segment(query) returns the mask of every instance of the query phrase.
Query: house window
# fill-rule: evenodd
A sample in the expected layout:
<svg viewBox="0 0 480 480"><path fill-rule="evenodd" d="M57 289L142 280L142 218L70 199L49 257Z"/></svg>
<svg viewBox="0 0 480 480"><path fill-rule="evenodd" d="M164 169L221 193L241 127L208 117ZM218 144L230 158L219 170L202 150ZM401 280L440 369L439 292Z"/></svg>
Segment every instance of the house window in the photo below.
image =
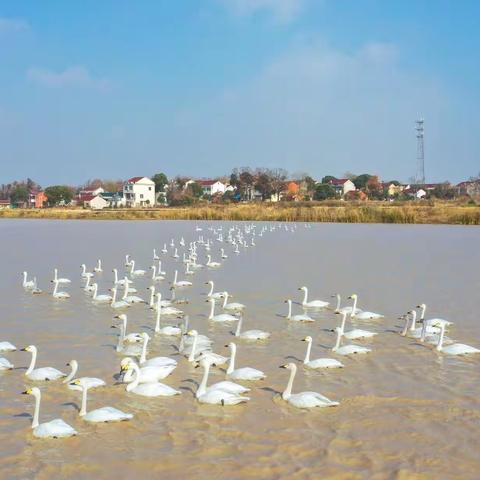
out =
<svg viewBox="0 0 480 480"><path fill-rule="evenodd" d="M140 199L143 199L144 197L144 195L142 194L140 194Z"/></svg>
<svg viewBox="0 0 480 480"><path fill-rule="evenodd" d="M148 187L148 190L151 191L151 187Z"/></svg>

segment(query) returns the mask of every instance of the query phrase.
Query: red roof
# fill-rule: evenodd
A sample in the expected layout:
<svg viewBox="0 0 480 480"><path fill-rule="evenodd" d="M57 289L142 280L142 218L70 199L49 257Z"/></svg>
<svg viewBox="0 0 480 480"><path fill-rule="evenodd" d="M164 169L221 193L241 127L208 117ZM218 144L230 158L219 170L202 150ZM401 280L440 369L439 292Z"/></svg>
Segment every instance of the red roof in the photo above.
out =
<svg viewBox="0 0 480 480"><path fill-rule="evenodd" d="M350 179L333 179L329 181L330 184L335 185L342 185Z"/></svg>
<svg viewBox="0 0 480 480"><path fill-rule="evenodd" d="M99 195L95 195L85 194L87 195L82 195L80 196L80 200L84 202L88 202L92 200L94 198L98 196Z"/></svg>
<svg viewBox="0 0 480 480"><path fill-rule="evenodd" d="M200 180L195 183L197 183L202 186L210 186L216 183L217 183L218 180Z"/></svg>
<svg viewBox="0 0 480 480"><path fill-rule="evenodd" d="M144 178L146 177L133 177L131 178L126 182L129 183L136 183L143 179Z"/></svg>

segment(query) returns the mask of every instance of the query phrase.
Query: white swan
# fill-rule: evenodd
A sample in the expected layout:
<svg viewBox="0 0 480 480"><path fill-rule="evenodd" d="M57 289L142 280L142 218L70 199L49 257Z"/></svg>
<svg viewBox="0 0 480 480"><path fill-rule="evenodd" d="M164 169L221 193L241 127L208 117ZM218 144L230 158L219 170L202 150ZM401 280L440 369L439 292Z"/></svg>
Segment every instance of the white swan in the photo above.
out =
<svg viewBox="0 0 480 480"><path fill-rule="evenodd" d="M95 283L91 286L93 287L93 292L92 301L95 302L100 303L104 303L111 302L112 300L112 296L108 294L104 294L98 295L98 285L99 284Z"/></svg>
<svg viewBox="0 0 480 480"><path fill-rule="evenodd" d="M24 289L31 290L34 288L35 288L35 284L34 280L27 280L28 274L25 270L23 273L23 280L22 285Z"/></svg>
<svg viewBox="0 0 480 480"><path fill-rule="evenodd" d="M352 312L359 313L361 312L361 309L357 308L356 305L356 300L354 300L354 304L351 306L346 306L341 308L341 295L337 293L338 294L332 295L332 298L336 298L337 301L336 306L334 310L334 313L343 313L345 312L350 315Z"/></svg>
<svg viewBox="0 0 480 480"><path fill-rule="evenodd" d="M66 292L62 291L58 291L59 282L58 281L53 281L55 286L53 291L52 296L57 299L66 299L70 298L70 294Z"/></svg>
<svg viewBox="0 0 480 480"><path fill-rule="evenodd" d="M181 392L169 386L162 383L158 382L139 383L141 372L139 367L135 363L131 363L128 368L134 371L134 376L133 381L126 386L126 391L139 395L147 397L172 396L181 394Z"/></svg>
<svg viewBox="0 0 480 480"><path fill-rule="evenodd" d="M78 363L76 360L72 360L66 365L71 367L71 371L69 375L63 380L63 384L67 384L68 389L82 391L82 384L88 388L95 388L106 385L105 381L98 378L92 377L81 377L75 380L81 383L78 384L72 383L75 376L78 370Z"/></svg>
<svg viewBox="0 0 480 480"><path fill-rule="evenodd" d="M224 248L221 248L220 251L222 260L223 259L227 259L228 257L229 256L225 253Z"/></svg>
<svg viewBox="0 0 480 480"><path fill-rule="evenodd" d="M121 314L113 317L122 321L123 330L122 328L121 331L122 342L131 343L135 343L142 342L143 340L142 334L138 333L133 333L127 334L127 332L128 318L126 314ZM117 326L113 326L114 328Z"/></svg>
<svg viewBox="0 0 480 480"><path fill-rule="evenodd" d="M171 358L167 357L160 357L160 356L148 359L148 361L146 356L148 341L150 340L150 336L144 331L141 335L143 340L142 349L139 361L140 367L153 366L177 366L177 361Z"/></svg>
<svg viewBox="0 0 480 480"><path fill-rule="evenodd" d="M340 346L341 339L343 335L342 329L338 327L334 330L337 332L337 337L335 346L332 349L333 352L340 355L364 354L371 352L371 349L365 347L352 344L343 346Z"/></svg>
<svg viewBox="0 0 480 480"><path fill-rule="evenodd" d="M289 363L280 367L291 371L287 385L282 395L282 399L294 406L298 408L330 407L339 405L339 402L333 401L322 395L316 392L305 391L296 394L292 394L293 381L297 371L297 366L293 363Z"/></svg>
<svg viewBox="0 0 480 480"><path fill-rule="evenodd" d="M4 357L0 357L0 371L5 370L11 370L15 367L14 366L8 359Z"/></svg>
<svg viewBox="0 0 480 480"><path fill-rule="evenodd" d="M160 260L159 259L158 264L157 271L158 275L165 276L166 274L166 272L164 271L162 271L162 261Z"/></svg>
<svg viewBox="0 0 480 480"><path fill-rule="evenodd" d="M304 297L302 302L302 306L305 308L324 308L328 306L330 302L326 302L321 300L316 300L308 301L308 288L305 286L303 286L299 288L299 290L304 292Z"/></svg>
<svg viewBox="0 0 480 480"><path fill-rule="evenodd" d="M33 344L22 349L21 351L25 351L32 354L31 362L28 368L25 373L25 376L30 379L36 381L45 381L56 380L63 377L66 377L66 374L52 367L44 367L35 369L35 365L37 357L37 348Z"/></svg>
<svg viewBox="0 0 480 480"><path fill-rule="evenodd" d="M216 302L214 298L209 299L207 302L210 302L211 306L210 311L208 318L209 321L216 322L229 322L238 321L238 317L230 314L226 313L215 315L215 306Z"/></svg>
<svg viewBox="0 0 480 480"><path fill-rule="evenodd" d="M98 273L102 273L103 272L101 259L98 259L97 261L97 265L98 266L94 267L94 272Z"/></svg>
<svg viewBox="0 0 480 480"><path fill-rule="evenodd" d="M83 263L81 266L82 271L81 273L81 277L84 278L92 277L95 275L91 272L87 272L85 263L84 265Z"/></svg>
<svg viewBox="0 0 480 480"><path fill-rule="evenodd" d="M53 282L57 282L60 284L70 284L71 282L71 280L67 278L58 278L58 269L56 268L54 268L54 277Z"/></svg>
<svg viewBox="0 0 480 480"><path fill-rule="evenodd" d="M130 270L130 276L144 276L146 272L145 270L139 269L135 270L135 261L133 260L131 261Z"/></svg>
<svg viewBox="0 0 480 480"><path fill-rule="evenodd" d="M156 251L155 247L154 249L153 247L153 260L155 261L157 261L161 258L157 255Z"/></svg>
<svg viewBox="0 0 480 480"><path fill-rule="evenodd" d="M384 315L373 312L365 311L357 312L355 311L356 303L358 298L357 294L353 294L347 298L355 300L354 301L354 307L351 314L350 315L352 319L361 320L372 320L384 318Z"/></svg>
<svg viewBox="0 0 480 480"><path fill-rule="evenodd" d="M142 351L142 346L138 344L141 340L141 337L138 342L134 344L130 344L124 345L124 338L125 328L123 322L118 325L112 325L112 328L120 328L120 334L117 341L116 352L123 355L136 356L140 356Z"/></svg>
<svg viewBox="0 0 480 480"><path fill-rule="evenodd" d="M130 256L128 253L125 257L125 267L129 267L132 265L132 261L134 260L130 260Z"/></svg>
<svg viewBox="0 0 480 480"><path fill-rule="evenodd" d="M156 288L153 284L152 286L146 288L150 291L150 298L149 305L151 309L156 310L157 310L158 306L158 296L157 298L157 302L155 302L155 296ZM160 293L160 303L161 307L164 307L171 306L172 302L169 300L163 300L161 299L162 297Z"/></svg>
<svg viewBox="0 0 480 480"><path fill-rule="evenodd" d="M443 344L446 325L442 323L440 335L436 349L438 351L450 355L464 355L476 353L480 353L480 349L478 349L469 345L457 343L452 344L444 347Z"/></svg>
<svg viewBox="0 0 480 480"><path fill-rule="evenodd" d="M157 312L160 308L161 310L162 315L171 316L175 316L180 317L184 315L184 313L182 310L172 306L166 305L167 306L162 306L162 297L161 293L156 294L157 298L157 302L155 310L157 310ZM166 302L171 303L171 302L166 301Z"/></svg>
<svg viewBox="0 0 480 480"><path fill-rule="evenodd" d="M301 314L292 315L292 301L293 300L289 299L284 302L288 304L288 312L286 318L288 320L298 322L314 322L315 320L314 318L310 317L307 313Z"/></svg>
<svg viewBox="0 0 480 480"><path fill-rule="evenodd" d="M162 250L161 251L162 254L167 254L168 252L167 245L168 244L164 243L164 246Z"/></svg>
<svg viewBox="0 0 480 480"><path fill-rule="evenodd" d="M80 387L82 391L82 402L79 414L85 421L93 423L104 423L124 421L129 420L133 418L133 414L127 413L110 406L99 408L91 411L87 413L87 394L90 387L86 385L82 384L80 380L75 380L73 384Z"/></svg>
<svg viewBox="0 0 480 480"><path fill-rule="evenodd" d="M189 330L182 338L183 341L185 337L192 340L187 346L184 346L182 341L179 350L181 351L184 356L186 356L189 362L194 362L199 354L204 351L211 352L211 346L212 342L208 339L210 341L204 341L200 342L200 336L196 330ZM208 338L203 336L201 337Z"/></svg>
<svg viewBox="0 0 480 480"><path fill-rule="evenodd" d="M216 300L222 299L224 296L224 292L214 292L214 282L210 280L206 282L206 285L210 285L210 290L208 294L207 295L208 298L213 298Z"/></svg>
<svg viewBox="0 0 480 480"><path fill-rule="evenodd" d="M219 382L207 388L209 370L211 365L209 361L204 359L200 363L204 370L203 378L197 390L196 395L197 400L202 403L221 405L235 405L240 403L250 401L249 397L240 396L241 394L249 390L242 386L228 381Z"/></svg>
<svg viewBox="0 0 480 480"><path fill-rule="evenodd" d="M262 331L263 330L254 329L242 332L241 331L243 320L243 316L240 316L237 324L237 328L235 332L235 337L248 340L266 340L271 336L270 332Z"/></svg>
<svg viewBox="0 0 480 480"><path fill-rule="evenodd" d="M344 337L350 340L360 339L365 338L371 338L377 335L377 333L361 329L355 329L345 332L345 328L347 313L345 310L342 314L342 319L340 327L342 331Z"/></svg>
<svg viewBox="0 0 480 480"><path fill-rule="evenodd" d="M210 268L217 268L221 267L221 263L220 262L212 261L211 256L212 255L207 255L207 259L206 266Z"/></svg>
<svg viewBox="0 0 480 480"><path fill-rule="evenodd" d="M155 382L159 380L163 379L170 375L177 366L172 364L170 365L157 365L143 366L139 367L140 374L138 379L139 383L146 383ZM133 371L131 367L131 364L135 363L133 359L129 357L125 357L121 362L121 372L124 372L124 376L123 379L125 383L130 383L133 379Z"/></svg>
<svg viewBox="0 0 480 480"><path fill-rule="evenodd" d="M87 277L87 280L85 286L83 288L84 291L87 292L94 292L94 286L92 285L90 285L91 279L94 277Z"/></svg>
<svg viewBox="0 0 480 480"><path fill-rule="evenodd" d="M186 264L186 268L184 274L190 276L195 274L195 272L191 270L191 266L192 264L189 260Z"/></svg>
<svg viewBox="0 0 480 480"><path fill-rule="evenodd" d="M314 369L323 368L341 368L345 366L342 363L335 359L327 358L321 358L310 360L310 357L312 345L312 341L313 341L311 336L308 336L301 340L307 342L307 348L305 357L303 362L304 366L310 368Z"/></svg>
<svg viewBox="0 0 480 480"><path fill-rule="evenodd" d="M172 256L172 258L178 259L179 258L178 249L179 248L175 248L174 252Z"/></svg>
<svg viewBox="0 0 480 480"><path fill-rule="evenodd" d="M130 304L143 303L147 303L145 300L138 296L134 295L129 295L130 290L128 284L124 284L124 293L122 299L123 301L128 303Z"/></svg>
<svg viewBox="0 0 480 480"><path fill-rule="evenodd" d="M224 301L222 306L223 310L234 312L238 312L243 311L246 307L245 305L240 303L236 302L227 303L230 296L226 290L224 293Z"/></svg>
<svg viewBox="0 0 480 480"><path fill-rule="evenodd" d="M167 325L168 326L160 327L161 321L162 308L156 308L156 321L154 329L155 334L170 336L178 336L182 334L182 330L180 327Z"/></svg>
<svg viewBox="0 0 480 480"><path fill-rule="evenodd" d="M41 391L36 387L26 389L22 394L33 395L35 399L35 409L32 422L33 436L40 438L65 438L77 435L77 431L61 419L55 419L51 421L40 424L39 421L39 416L41 397Z"/></svg>
<svg viewBox="0 0 480 480"><path fill-rule="evenodd" d="M110 307L114 309L119 309L131 307L129 303L122 300L117 301L116 298L117 293L117 289L118 288L114 287L111 290L113 295L111 300Z"/></svg>
<svg viewBox="0 0 480 480"><path fill-rule="evenodd" d="M118 271L115 267L112 271L114 274L114 284L117 285L124 286L125 284L126 283L131 284L134 282L131 280L126 278L122 279L119 279L118 276Z"/></svg>
<svg viewBox="0 0 480 480"><path fill-rule="evenodd" d="M198 345L198 332L195 330L190 330L187 334L188 336L193 337L193 342L191 346L190 353L188 357L188 361L191 362L199 361L203 359L206 359L217 366L221 365L226 364L229 359L227 357L211 352L210 344Z"/></svg>
<svg viewBox="0 0 480 480"><path fill-rule="evenodd" d="M237 348L235 343L231 342L224 346L230 348L231 356L230 355L229 365L226 371L226 376L236 380L256 381L265 379L266 377L265 373L257 369L249 367L244 367L235 369L235 364L236 352Z"/></svg>
<svg viewBox="0 0 480 480"><path fill-rule="evenodd" d="M440 333L440 328L441 324L445 324L446 327L453 325L453 322L440 318L434 318L426 320L432 328L433 327L434 327L438 329L437 333ZM423 323L425 319L426 305L425 303L419 305L415 308L420 308L421 310L420 322Z"/></svg>
<svg viewBox="0 0 480 480"><path fill-rule="evenodd" d="M0 344L0 352L12 352L17 350L16 346L11 343L7 341L1 341Z"/></svg>
<svg viewBox="0 0 480 480"><path fill-rule="evenodd" d="M175 270L174 279L172 285L173 288L179 288L188 287L193 285L192 282L185 280L178 281L178 270Z"/></svg>
<svg viewBox="0 0 480 480"><path fill-rule="evenodd" d="M157 275L157 269L155 265L153 265L149 268L152 270L152 275L151 280L154 282L162 281L166 278L162 275L161 274Z"/></svg>
<svg viewBox="0 0 480 480"><path fill-rule="evenodd" d="M182 334L180 342L179 351L183 353L188 355L190 352L189 347L196 343L197 347L202 348L206 345L208 347L214 343L208 336L201 334L197 333L196 337L189 336L187 335L189 323L189 317L185 316L184 320L184 324L182 326Z"/></svg>

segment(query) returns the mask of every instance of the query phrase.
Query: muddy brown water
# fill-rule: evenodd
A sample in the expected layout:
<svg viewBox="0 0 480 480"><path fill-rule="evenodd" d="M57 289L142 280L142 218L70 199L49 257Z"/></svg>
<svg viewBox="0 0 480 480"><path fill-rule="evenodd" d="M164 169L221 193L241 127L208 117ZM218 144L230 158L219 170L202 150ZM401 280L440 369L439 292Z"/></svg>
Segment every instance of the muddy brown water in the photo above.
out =
<svg viewBox="0 0 480 480"><path fill-rule="evenodd" d="M0 374L0 478L94 478L291 479L480 478L480 357L450 358L397 333L401 323L396 317L421 302L428 304L427 317L442 317L456 322L449 335L459 342L480 346L480 228L448 226L352 225L313 224L309 229L300 224L294 233L281 228L256 239L257 245L235 256L228 246L229 257L220 270L201 270L193 278L194 286L180 293L191 301L183 307L193 327L215 339L214 351L226 354L225 343L232 339L232 326L208 324L205 280L214 279L217 289L228 290L247 307L243 329L259 328L273 332L270 341L263 343L238 342L237 366L257 367L266 372L268 379L252 386L250 403L234 407L199 405L192 396L202 374L176 353L176 340L158 337L151 341L150 355L169 355L179 360L179 366L164 382L183 391L180 397L149 399L126 393L123 385L116 385L113 376L119 369L120 356L114 352L113 311L106 305L94 305L81 289L80 264L85 262L91 270L98 257L103 261L104 273L96 275L102 294L111 286L113 266L123 271L124 255L130 252L140 269L151 265L152 250L183 236L188 243L199 235L194 226L202 225L204 237L212 236L207 227L233 224L178 221L121 222L1 220L0 341L9 340L19 348L34 343L39 349L37 366L53 366L67 372L66 363L74 358L80 363L79 375L97 376L108 381L108 387L89 392L89 409L110 405L136 414L131 423L90 425L78 418L79 395L58 382L42 384L41 422L61 417L80 432L76 438L56 440L35 440L30 427L34 399L19 393L32 384L23 377L31 355L24 352L5 354L17 368ZM343 359L344 370L308 371L300 366L293 391L314 390L342 403L337 408L302 411L286 405L278 396L286 384L288 372L277 367L282 364L303 359L306 344L300 341L306 334L314 337L313 358L329 355L338 318L329 309L318 313L314 324L295 325L285 321L285 298L301 299L297 287L309 285L311 298L329 299L332 293L359 294L359 307L385 314L384 320L356 325L380 332L374 340L361 342L374 350L367 356ZM128 308L129 331L151 331L155 317L143 304ZM58 266L61 275L72 279L69 301L54 300L49 294L53 267ZM24 292L20 282L23 269L36 276L44 294L36 296ZM183 265L169 255L162 256L169 280L176 266L183 273ZM147 297L147 277L134 280L140 296ZM212 371L210 382L223 379L221 368ZM158 284L163 294L169 296L168 281ZM214 244L213 257L219 259L218 244Z"/></svg>

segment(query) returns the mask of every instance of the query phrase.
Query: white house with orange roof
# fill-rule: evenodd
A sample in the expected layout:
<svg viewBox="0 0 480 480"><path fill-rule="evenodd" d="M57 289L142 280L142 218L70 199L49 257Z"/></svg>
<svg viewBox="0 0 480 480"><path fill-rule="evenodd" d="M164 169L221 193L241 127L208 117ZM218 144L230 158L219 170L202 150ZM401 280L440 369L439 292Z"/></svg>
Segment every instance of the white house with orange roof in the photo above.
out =
<svg viewBox="0 0 480 480"><path fill-rule="evenodd" d="M149 177L133 177L126 181L123 187L123 191L127 208L128 207L140 207L155 206L155 184Z"/></svg>

